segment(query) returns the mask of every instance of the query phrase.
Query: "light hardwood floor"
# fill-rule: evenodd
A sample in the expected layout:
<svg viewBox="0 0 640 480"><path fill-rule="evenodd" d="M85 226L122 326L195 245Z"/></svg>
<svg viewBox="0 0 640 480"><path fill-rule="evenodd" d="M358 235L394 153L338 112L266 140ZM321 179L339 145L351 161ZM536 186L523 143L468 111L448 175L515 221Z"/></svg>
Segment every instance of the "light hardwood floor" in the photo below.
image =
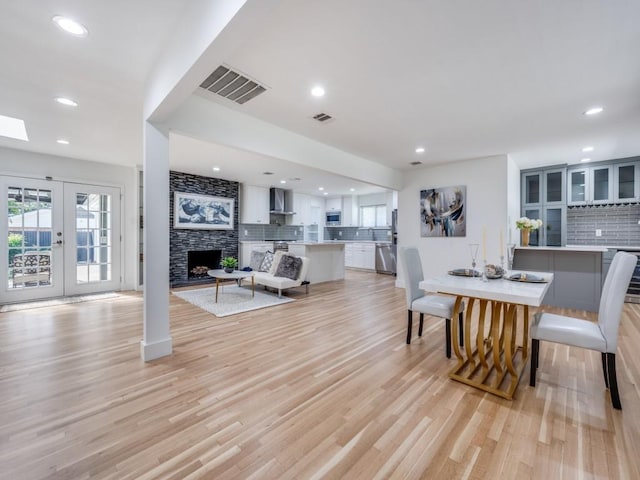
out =
<svg viewBox="0 0 640 480"><path fill-rule="evenodd" d="M345 281L310 286L308 297L302 290L292 293L294 303L218 319L172 295L170 305L174 355L146 364L140 360L142 297L130 292L113 299L0 314L0 477L4 479L293 479L380 479L385 478L470 479L640 478L640 305L625 305L617 359L623 411L615 411L605 390L598 353L542 343L537 388L528 387L528 366L512 402L447 379L447 372L455 363L444 355L444 321L428 318L423 337L406 346L406 312L404 290L393 288L394 277L349 271Z"/></svg>

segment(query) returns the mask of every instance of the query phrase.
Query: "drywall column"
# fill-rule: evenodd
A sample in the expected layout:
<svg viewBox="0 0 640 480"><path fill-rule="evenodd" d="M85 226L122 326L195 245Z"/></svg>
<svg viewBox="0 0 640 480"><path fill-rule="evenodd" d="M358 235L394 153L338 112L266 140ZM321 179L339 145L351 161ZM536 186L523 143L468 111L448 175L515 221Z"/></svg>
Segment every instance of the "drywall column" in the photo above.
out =
<svg viewBox="0 0 640 480"><path fill-rule="evenodd" d="M144 216L143 220L144 264L144 304L143 337L141 344L141 355L144 362L172 354L172 342L169 325L169 138L150 123L145 121L144 126L144 157L143 174Z"/></svg>

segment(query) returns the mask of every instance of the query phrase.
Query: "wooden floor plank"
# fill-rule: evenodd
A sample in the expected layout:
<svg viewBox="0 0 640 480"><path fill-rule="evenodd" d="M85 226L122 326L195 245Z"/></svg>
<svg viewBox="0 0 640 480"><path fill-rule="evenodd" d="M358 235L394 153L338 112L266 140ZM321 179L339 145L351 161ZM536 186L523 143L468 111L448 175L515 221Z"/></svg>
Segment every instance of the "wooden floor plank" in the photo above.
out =
<svg viewBox="0 0 640 480"><path fill-rule="evenodd" d="M640 478L640 416L634 414L640 409L640 305L624 304L617 359L622 411L614 411L603 383L599 353L542 342L537 387L528 387L528 367L511 402L448 379L447 373L456 363L444 355L444 321L426 316L423 336L406 345L406 308L404 291L395 287L393 277L348 270L346 280L311 286L309 293L289 291L295 302L218 319L172 295L169 303L174 355L144 364L139 357L139 343L142 333L142 296L129 291L110 299L0 314L0 479L133 479L180 478L252 479L521 478ZM590 313L548 308L552 312L593 319Z"/></svg>

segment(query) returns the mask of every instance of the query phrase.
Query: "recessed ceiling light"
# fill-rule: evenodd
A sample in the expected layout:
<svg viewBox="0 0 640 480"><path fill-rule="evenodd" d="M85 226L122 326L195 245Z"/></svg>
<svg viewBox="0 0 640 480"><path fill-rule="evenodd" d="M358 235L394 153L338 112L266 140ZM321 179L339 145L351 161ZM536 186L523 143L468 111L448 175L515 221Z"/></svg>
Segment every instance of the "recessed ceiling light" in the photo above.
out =
<svg viewBox="0 0 640 480"><path fill-rule="evenodd" d="M425 152L425 148L423 147L419 147L415 149L415 152L418 153L423 153Z"/></svg>
<svg viewBox="0 0 640 480"><path fill-rule="evenodd" d="M23 120L11 117L0 115L0 136L6 137L19 140L28 141L28 137L26 132L26 128Z"/></svg>
<svg viewBox="0 0 640 480"><path fill-rule="evenodd" d="M217 172L220 171L220 167L214 166L216 167L211 168L214 169L212 170Z"/></svg>
<svg viewBox="0 0 640 480"><path fill-rule="evenodd" d="M584 162L590 162L591 160L591 158L583 158L579 161Z"/></svg>
<svg viewBox="0 0 640 480"><path fill-rule="evenodd" d="M281 185L282 184L286 184L287 183L286 180L280 180Z"/></svg>
<svg viewBox="0 0 640 480"><path fill-rule="evenodd" d="M355 192L355 188L350 188L350 190L351 192Z"/></svg>
<svg viewBox="0 0 640 480"><path fill-rule="evenodd" d="M594 151L594 147L592 146L586 146L582 148L582 152L584 152L585 153Z"/></svg>
<svg viewBox="0 0 640 480"><path fill-rule="evenodd" d="M61 16L54 16L51 20L55 23L64 31L78 37L86 37L88 34L88 30L81 24L74 20L67 17Z"/></svg>
<svg viewBox="0 0 640 480"><path fill-rule="evenodd" d="M321 97L325 95L325 91L323 87L319 86L312 87L311 94L316 97Z"/></svg>
<svg viewBox="0 0 640 480"><path fill-rule="evenodd" d="M56 100L55 101L63 105L68 106L77 107L78 103L71 99L63 97L58 97L54 99Z"/></svg>
<svg viewBox="0 0 640 480"><path fill-rule="evenodd" d="M594 115L602 112L604 108L600 107L592 107L584 112L584 115Z"/></svg>
<svg viewBox="0 0 640 480"><path fill-rule="evenodd" d="M58 138L57 143L64 145L69 145L70 142L67 140L63 139L59 139Z"/></svg>
<svg viewBox="0 0 640 480"><path fill-rule="evenodd" d="M328 192L324 192L323 195L328 195Z"/></svg>
<svg viewBox="0 0 640 480"><path fill-rule="evenodd" d="M324 187L318 187L319 192L320 191L323 191L324 189Z"/></svg>

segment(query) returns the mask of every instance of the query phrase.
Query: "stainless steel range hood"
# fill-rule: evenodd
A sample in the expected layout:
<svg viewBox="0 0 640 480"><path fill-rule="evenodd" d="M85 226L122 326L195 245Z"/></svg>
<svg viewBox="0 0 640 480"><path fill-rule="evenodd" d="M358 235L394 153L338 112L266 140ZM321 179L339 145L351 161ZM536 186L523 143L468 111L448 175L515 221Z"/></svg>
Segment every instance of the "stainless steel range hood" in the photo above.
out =
<svg viewBox="0 0 640 480"><path fill-rule="evenodd" d="M292 215L296 212L293 211L293 192L290 190L286 190L278 188L270 188L270 214Z"/></svg>

